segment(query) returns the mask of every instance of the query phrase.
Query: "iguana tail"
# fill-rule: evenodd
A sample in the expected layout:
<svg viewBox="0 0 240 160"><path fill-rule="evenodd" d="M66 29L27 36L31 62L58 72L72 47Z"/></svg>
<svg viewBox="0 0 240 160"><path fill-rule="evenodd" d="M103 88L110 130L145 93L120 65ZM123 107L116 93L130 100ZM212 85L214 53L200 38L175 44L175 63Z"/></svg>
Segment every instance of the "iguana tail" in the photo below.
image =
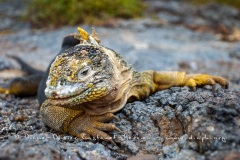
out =
<svg viewBox="0 0 240 160"><path fill-rule="evenodd" d="M31 75L23 77L19 77L12 79L7 88L0 87L0 93L9 94L13 94L17 96L29 96L36 95L37 93L38 87L41 80L42 80L43 74L35 74Z"/></svg>
<svg viewBox="0 0 240 160"><path fill-rule="evenodd" d="M21 69L21 70L25 72L27 75L40 74L44 74L44 71L42 71L35 69L30 66L25 62L23 60L16 56L10 55L7 56L17 61L18 63L19 65L20 63Z"/></svg>
<svg viewBox="0 0 240 160"><path fill-rule="evenodd" d="M26 63L21 59L19 57L13 56L7 56L17 61L20 65L21 66L21 70L25 72L27 75L28 76L14 78L10 81L9 85L5 88L0 86L0 93L7 94L13 94L17 96L29 96L36 95L37 93L38 87L44 75L44 72L33 68Z"/></svg>

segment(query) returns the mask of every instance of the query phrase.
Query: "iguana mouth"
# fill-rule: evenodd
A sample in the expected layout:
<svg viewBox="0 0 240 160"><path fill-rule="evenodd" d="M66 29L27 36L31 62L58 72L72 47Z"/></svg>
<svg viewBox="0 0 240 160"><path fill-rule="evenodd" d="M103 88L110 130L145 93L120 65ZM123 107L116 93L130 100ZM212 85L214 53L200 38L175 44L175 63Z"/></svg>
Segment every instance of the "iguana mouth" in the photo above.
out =
<svg viewBox="0 0 240 160"><path fill-rule="evenodd" d="M106 87L101 87L99 88L88 88L79 93L69 96L59 98L53 97L55 98L48 98L52 100L51 101L50 103L54 105L58 105L65 106L71 104L71 106L78 105L83 103L88 102L99 99L100 98L108 94L109 92Z"/></svg>
<svg viewBox="0 0 240 160"><path fill-rule="evenodd" d="M75 92L74 94L68 95L60 96L55 92L57 91L54 91L50 94L53 96L48 99L55 100L65 100L73 98L78 96L82 94L86 91L90 89L88 88L85 89L80 92Z"/></svg>
<svg viewBox="0 0 240 160"><path fill-rule="evenodd" d="M83 85L77 84L74 85L59 85L55 87L51 86L51 85L46 87L45 92L46 97L50 99L63 99L74 96L75 95L76 95L80 94L90 88L85 87L84 89Z"/></svg>

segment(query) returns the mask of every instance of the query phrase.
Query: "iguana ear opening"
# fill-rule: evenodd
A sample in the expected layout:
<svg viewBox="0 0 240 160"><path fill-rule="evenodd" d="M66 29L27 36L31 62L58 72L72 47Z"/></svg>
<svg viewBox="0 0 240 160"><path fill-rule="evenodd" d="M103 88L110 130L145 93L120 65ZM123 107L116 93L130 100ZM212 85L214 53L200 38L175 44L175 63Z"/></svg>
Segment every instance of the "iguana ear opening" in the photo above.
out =
<svg viewBox="0 0 240 160"><path fill-rule="evenodd" d="M89 36L88 32L83 29L79 27L78 26L78 30L79 34L75 34L74 37L75 38L79 40L80 40L80 44L90 44L90 45L92 44L98 46L100 42L100 38L99 40L98 35L96 32L94 28L92 28L92 34L90 35Z"/></svg>

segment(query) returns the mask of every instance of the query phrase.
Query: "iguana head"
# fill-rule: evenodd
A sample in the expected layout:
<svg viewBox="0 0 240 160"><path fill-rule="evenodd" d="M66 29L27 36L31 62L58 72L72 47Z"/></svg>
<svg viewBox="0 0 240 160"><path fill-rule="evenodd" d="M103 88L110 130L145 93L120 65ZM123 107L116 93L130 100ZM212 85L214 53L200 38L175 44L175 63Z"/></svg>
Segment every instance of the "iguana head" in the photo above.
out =
<svg viewBox="0 0 240 160"><path fill-rule="evenodd" d="M104 96L111 91L113 87L112 83L114 78L114 72L112 63L107 53L109 50L99 44L99 41L94 30L93 31L92 35L89 36L86 31L79 28L79 32L80 34L75 37L80 39L80 44L73 47L67 50L63 53L57 56L51 65L49 74L48 79L46 83L45 95L50 99L60 100L64 99L69 101L65 103L74 103L78 104L94 100Z"/></svg>

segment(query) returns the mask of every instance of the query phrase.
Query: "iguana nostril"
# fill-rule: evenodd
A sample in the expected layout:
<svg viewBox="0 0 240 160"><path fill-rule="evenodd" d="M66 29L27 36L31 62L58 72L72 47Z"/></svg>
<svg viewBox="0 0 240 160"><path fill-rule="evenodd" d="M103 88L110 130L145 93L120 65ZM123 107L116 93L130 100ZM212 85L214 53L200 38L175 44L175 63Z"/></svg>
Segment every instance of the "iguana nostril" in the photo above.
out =
<svg viewBox="0 0 240 160"><path fill-rule="evenodd" d="M53 91L51 94L52 97L57 97L58 95L56 91Z"/></svg>
<svg viewBox="0 0 240 160"><path fill-rule="evenodd" d="M60 85L64 85L65 84L65 80L63 79L60 80Z"/></svg>

